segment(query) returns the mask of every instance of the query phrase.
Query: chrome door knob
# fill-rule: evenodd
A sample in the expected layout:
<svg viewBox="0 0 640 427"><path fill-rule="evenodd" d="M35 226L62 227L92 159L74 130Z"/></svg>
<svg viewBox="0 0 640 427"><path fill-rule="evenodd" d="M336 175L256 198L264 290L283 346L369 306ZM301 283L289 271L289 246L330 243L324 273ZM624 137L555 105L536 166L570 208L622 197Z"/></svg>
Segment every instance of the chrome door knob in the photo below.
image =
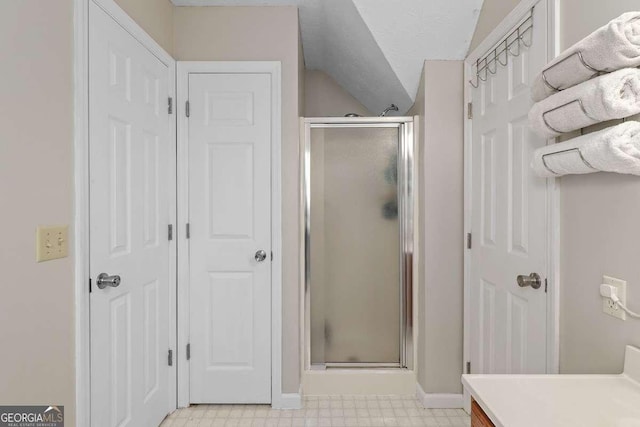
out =
<svg viewBox="0 0 640 427"><path fill-rule="evenodd" d="M531 274L527 276L525 275L521 275L517 276L517 282L520 287L525 287L529 286L534 289L537 289L541 287L541 278L539 274L535 273L531 273Z"/></svg>
<svg viewBox="0 0 640 427"><path fill-rule="evenodd" d="M116 275L110 276L105 273L100 273L97 278L97 285L99 289L103 289L107 287L118 287L121 281L120 275Z"/></svg>
<svg viewBox="0 0 640 427"><path fill-rule="evenodd" d="M258 250L255 254L255 256L254 257L257 262L262 262L266 259L267 255L265 251L263 250Z"/></svg>

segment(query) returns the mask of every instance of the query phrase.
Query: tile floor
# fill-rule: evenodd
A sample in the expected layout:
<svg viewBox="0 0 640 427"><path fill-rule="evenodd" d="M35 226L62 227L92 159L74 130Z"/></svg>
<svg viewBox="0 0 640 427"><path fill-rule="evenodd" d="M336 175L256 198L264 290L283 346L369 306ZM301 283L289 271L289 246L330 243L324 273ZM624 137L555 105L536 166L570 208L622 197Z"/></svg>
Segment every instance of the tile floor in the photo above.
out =
<svg viewBox="0 0 640 427"><path fill-rule="evenodd" d="M424 409L413 396L388 395L382 396L341 396L309 396L304 398L304 409L294 410L274 410L265 405L196 405L175 411L162 423L161 427L187 427L232 426L256 426L317 427L330 426L335 427L358 426L370 427L399 426L470 426L470 417L462 409Z"/></svg>

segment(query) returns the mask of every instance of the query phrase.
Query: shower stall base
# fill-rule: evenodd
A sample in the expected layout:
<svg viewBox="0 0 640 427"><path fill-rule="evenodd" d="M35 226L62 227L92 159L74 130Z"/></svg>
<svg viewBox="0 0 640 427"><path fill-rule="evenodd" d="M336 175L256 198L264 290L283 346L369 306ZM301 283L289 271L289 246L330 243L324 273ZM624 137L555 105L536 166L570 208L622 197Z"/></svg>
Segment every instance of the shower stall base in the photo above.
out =
<svg viewBox="0 0 640 427"><path fill-rule="evenodd" d="M304 395L415 395L417 383L414 371L407 369L343 369L335 368L324 370L308 370L303 373L302 380L302 390Z"/></svg>

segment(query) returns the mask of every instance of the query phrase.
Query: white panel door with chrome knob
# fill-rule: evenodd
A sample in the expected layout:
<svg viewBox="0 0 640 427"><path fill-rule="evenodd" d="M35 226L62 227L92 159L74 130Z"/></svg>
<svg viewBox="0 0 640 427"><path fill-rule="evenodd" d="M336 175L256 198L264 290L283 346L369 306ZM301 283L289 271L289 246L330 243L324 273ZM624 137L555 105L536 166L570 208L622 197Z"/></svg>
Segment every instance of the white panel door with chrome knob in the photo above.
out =
<svg viewBox="0 0 640 427"><path fill-rule="evenodd" d="M173 347L170 293L173 286L171 276L173 259L167 231L174 211L175 137L172 133L172 116L168 113L167 102L173 83L173 71L93 1L89 3L89 77L90 269L92 280L90 299L91 364L91 427L156 427L175 406L176 367L172 360Z"/></svg>
<svg viewBox="0 0 640 427"><path fill-rule="evenodd" d="M527 114L533 102L530 97L530 83L546 62L546 2L540 1L524 23L532 23L533 27L522 36L517 56L511 52L506 66L497 65L496 72L488 72L485 81L481 79L477 88L472 88L473 118L471 122L470 179L470 223L473 236L469 257L470 264L469 299L470 325L470 372L476 374L538 374L547 372L547 296L545 285L548 255L547 181L535 176L529 165L535 149L545 146L546 141L533 133L528 127Z"/></svg>
<svg viewBox="0 0 640 427"><path fill-rule="evenodd" d="M188 131L190 254L190 402L195 403L271 403L271 113L271 78L269 74L251 73L244 74L194 73L188 77L189 116Z"/></svg>

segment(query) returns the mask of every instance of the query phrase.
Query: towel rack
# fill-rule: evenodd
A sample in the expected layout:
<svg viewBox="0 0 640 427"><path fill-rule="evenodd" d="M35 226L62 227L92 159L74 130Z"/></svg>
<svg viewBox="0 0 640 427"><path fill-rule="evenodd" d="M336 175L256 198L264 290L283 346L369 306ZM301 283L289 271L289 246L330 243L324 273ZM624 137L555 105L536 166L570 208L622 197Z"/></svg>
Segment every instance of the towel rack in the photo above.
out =
<svg viewBox="0 0 640 427"><path fill-rule="evenodd" d="M603 70L598 70L587 63L584 59L583 55L581 51L577 51L562 59L556 63L544 69L541 74L544 84L553 91L557 92L562 90L562 88L556 87L549 83L546 73L558 65L563 63L575 56L579 57L580 62L585 68L594 74L589 78L592 78L604 72Z"/></svg>
<svg viewBox="0 0 640 427"><path fill-rule="evenodd" d="M584 157L582 153L578 147L575 148L567 149L542 155L542 162L545 168L551 173L555 175L561 175L552 169L547 163L546 157L555 155L564 154L571 152L577 152L582 162L588 167L593 170L598 170L592 166Z"/></svg>
<svg viewBox="0 0 640 427"><path fill-rule="evenodd" d="M548 122L546 115L572 104L577 103L580 107L581 110L586 117L595 122L599 122L599 120L594 118L588 113L583 104L581 99L576 99L566 103L544 112L542 115L543 122L548 129L556 133L561 134L568 132L566 131L560 130L554 127ZM624 117L620 119L622 123L627 121L628 117ZM584 127L582 127L578 130L580 130L581 135L584 134Z"/></svg>
<svg viewBox="0 0 640 427"><path fill-rule="evenodd" d="M544 112L542 116L543 121L547 128L554 132L560 134L568 131L562 131L557 129L550 125L548 121L546 115L570 105L577 103L584 114L588 119L595 121L599 121L588 114L584 106L581 99L576 99L566 103Z"/></svg>

